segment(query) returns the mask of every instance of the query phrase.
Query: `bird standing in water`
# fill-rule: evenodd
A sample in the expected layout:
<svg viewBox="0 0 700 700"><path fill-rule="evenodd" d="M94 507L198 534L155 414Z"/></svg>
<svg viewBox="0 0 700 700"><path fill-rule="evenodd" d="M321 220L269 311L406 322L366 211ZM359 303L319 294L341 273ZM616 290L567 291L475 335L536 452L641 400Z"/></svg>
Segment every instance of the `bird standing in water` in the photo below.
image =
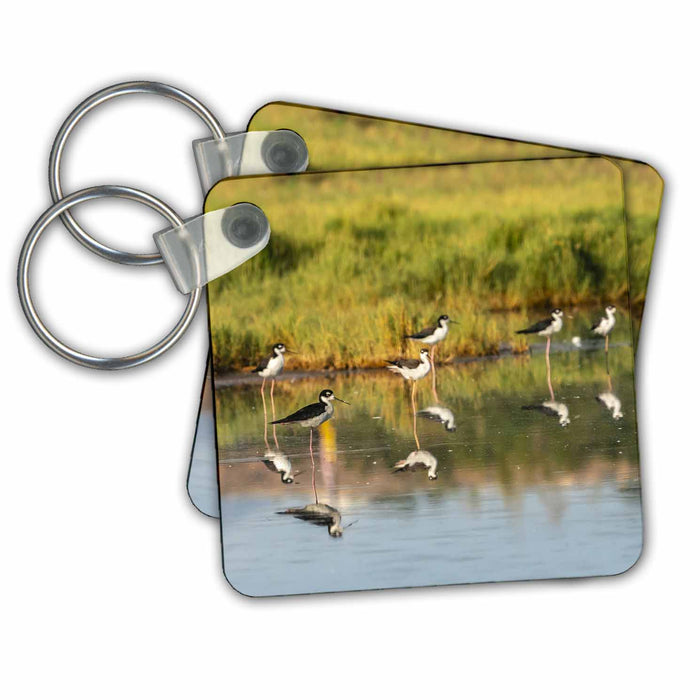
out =
<svg viewBox="0 0 700 700"><path fill-rule="evenodd" d="M399 374L406 379L414 382L415 388L415 382L424 377L430 372L431 364L429 357L429 351L425 348L420 350L419 358L399 359L387 361L389 371Z"/></svg>
<svg viewBox="0 0 700 700"><path fill-rule="evenodd" d="M549 356L551 343L551 336L561 330L563 326L563 311L558 308L551 311L549 318L541 320L524 329L518 330L517 334L535 334L547 338L546 351L546 355L547 375L551 399L554 400L554 394L551 382L551 372Z"/></svg>
<svg viewBox="0 0 700 700"><path fill-rule="evenodd" d="M536 334L547 338L548 342L548 348L551 340L551 336L561 330L563 326L563 311L558 308L551 310L549 318L541 320L524 329L518 330L517 334Z"/></svg>
<svg viewBox="0 0 700 700"><path fill-rule="evenodd" d="M435 355L437 343L445 339L447 335L450 323L458 323L450 318L447 314L439 316L435 325L426 327L420 331L405 336L406 339L426 344L431 346L430 355L430 361L433 374L433 392L437 401L437 393L435 369Z"/></svg>
<svg viewBox="0 0 700 700"><path fill-rule="evenodd" d="M312 483L315 492L315 464L313 456L313 429L318 427L325 422L333 417L334 413L333 401L338 401L349 405L347 402L334 395L333 391L328 388L320 392L318 402L307 405L286 417L272 422L273 425L283 424L290 425L297 425L310 429L310 438L309 445L312 467Z"/></svg>
<svg viewBox="0 0 700 700"><path fill-rule="evenodd" d="M609 335L616 323L616 307L613 305L608 305L605 310L606 315L603 317L596 323L592 325L590 330L595 334L605 338L605 352L608 353L609 341Z"/></svg>
<svg viewBox="0 0 700 700"><path fill-rule="evenodd" d="M277 343L272 346L271 354L266 357L259 362L255 369L250 372L263 378L261 389L261 393L263 404L265 428L265 441L267 444L267 414L264 391L266 380L271 379L270 397L272 409L272 413L273 421L275 417L274 392L275 379L282 371L284 367L284 354L287 352L293 353L287 349L284 343ZM276 433L275 436L275 443L277 443Z"/></svg>
<svg viewBox="0 0 700 700"><path fill-rule="evenodd" d="M407 380L412 381L411 394L411 400L413 412L413 418L414 436L416 441L417 447L420 447L416 429L416 405L415 400L416 382L430 373L432 366L431 362L429 358L430 354L426 348L422 348L419 355L419 359L398 359L388 362L387 370L399 374Z"/></svg>
<svg viewBox="0 0 700 700"><path fill-rule="evenodd" d="M274 380L282 371L284 367L284 354L288 352L293 353L286 348L285 343L276 343L271 350L271 354L260 361L256 367L250 372L256 374L263 378L263 382L261 392L264 390L265 382L268 378L272 378L271 395L271 399L274 391Z"/></svg>

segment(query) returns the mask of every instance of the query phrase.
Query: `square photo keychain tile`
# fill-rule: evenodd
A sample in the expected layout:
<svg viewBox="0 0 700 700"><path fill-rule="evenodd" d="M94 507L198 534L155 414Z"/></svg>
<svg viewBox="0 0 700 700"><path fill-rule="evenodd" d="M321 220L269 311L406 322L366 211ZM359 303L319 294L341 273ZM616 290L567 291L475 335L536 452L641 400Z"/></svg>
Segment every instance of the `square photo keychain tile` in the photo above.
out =
<svg viewBox="0 0 700 700"><path fill-rule="evenodd" d="M266 131L289 129L301 135L310 151L309 171L367 168L452 162L458 161L475 162L558 156L579 157L580 151L426 126L308 106L280 102L267 104L253 116L248 129ZM624 174L625 208L629 256L628 260L632 306L633 332L635 344L642 313L664 182L651 166L640 162L615 158ZM218 498L210 372L207 368L188 478L188 491L195 506L205 514L218 517ZM259 348L262 356L270 347Z"/></svg>
<svg viewBox="0 0 700 700"><path fill-rule="evenodd" d="M208 284L224 569L228 581L240 592L255 596L616 574L632 566L642 550L642 521L634 397L634 354L622 169L607 158L572 158L398 168L230 179L216 184L205 201L208 213L244 202L260 208L272 231L269 246L245 265ZM260 365L260 349L276 344Z"/></svg>

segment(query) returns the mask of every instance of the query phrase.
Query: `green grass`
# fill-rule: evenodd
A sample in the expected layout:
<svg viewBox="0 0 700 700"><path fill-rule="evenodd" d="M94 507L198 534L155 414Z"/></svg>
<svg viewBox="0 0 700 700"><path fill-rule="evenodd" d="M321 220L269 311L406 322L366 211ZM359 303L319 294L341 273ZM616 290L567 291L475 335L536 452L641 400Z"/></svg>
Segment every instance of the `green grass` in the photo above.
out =
<svg viewBox="0 0 700 700"><path fill-rule="evenodd" d="M219 373L241 369L256 362L273 342L282 341L299 352L294 366L314 369L380 366L386 358L407 350L403 336L446 313L460 322L451 332L442 357L493 354L503 342L524 350L525 340L513 332L536 310L552 306L603 305L612 301L627 306L628 277L627 256L619 170L605 160L577 159L558 161L338 173L333 175L309 174L293 178L245 178L220 184L207 199L208 210L246 200L261 206L270 220L273 234L269 247L242 267L208 285L215 370ZM520 313L500 317L493 312L516 310Z"/></svg>
<svg viewBox="0 0 700 700"><path fill-rule="evenodd" d="M313 170L330 170L454 162L469 162L576 155L574 151L468 133L330 111L286 103L271 103L261 108L252 118L249 125L251 131L273 130L283 128L290 129L300 134L307 145L310 156L309 168Z"/></svg>
<svg viewBox="0 0 700 700"><path fill-rule="evenodd" d="M251 130L293 129L304 138L310 153L309 170L321 171L437 163L493 161L513 159L572 156L575 152L560 148L392 121L280 102L264 105L252 118L249 126ZM661 177L652 167L635 161L616 159L624 174L625 208L628 222L630 293L637 323L641 318L663 188Z"/></svg>

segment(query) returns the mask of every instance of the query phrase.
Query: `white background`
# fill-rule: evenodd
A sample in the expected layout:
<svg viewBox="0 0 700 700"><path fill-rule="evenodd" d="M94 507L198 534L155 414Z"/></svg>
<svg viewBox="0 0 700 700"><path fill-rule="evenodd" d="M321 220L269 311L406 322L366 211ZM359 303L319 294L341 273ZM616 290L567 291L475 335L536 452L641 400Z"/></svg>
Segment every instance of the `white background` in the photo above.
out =
<svg viewBox="0 0 700 700"><path fill-rule="evenodd" d="M378 3L153 3L124 1L114 4L79 2L13 4L5 10L0 54L3 86L1 182L2 210L2 435L0 625L0 694L7 698L298 697L319 693L335 697L510 697L515 692L541 697L688 697L696 691L698 601L697 308L699 233L697 24L691 3L535 2L398 4L391 10ZM50 144L61 121L80 100L103 85L134 78L162 79L195 93L217 113L228 130L241 129L255 108L272 99L290 100L636 157L658 166L667 184L638 367L647 548L633 571L616 579L484 586L255 601L236 594L222 577L217 523L197 513L186 496L185 481L205 353L204 314L177 348L150 366L122 373L101 373L73 367L44 348L24 322L15 293L15 264L22 238L48 202L46 167ZM84 349L109 353L136 350L168 328L184 303L162 270L127 269L98 261L55 225L41 243L33 276L37 300L50 325ZM202 206L189 143L207 132L188 111L164 101L132 96L92 115L69 144L65 172L66 190L104 182L135 184L163 197L186 216ZM133 250L151 250L151 235L163 222L132 204L84 207L79 217L104 239Z"/></svg>

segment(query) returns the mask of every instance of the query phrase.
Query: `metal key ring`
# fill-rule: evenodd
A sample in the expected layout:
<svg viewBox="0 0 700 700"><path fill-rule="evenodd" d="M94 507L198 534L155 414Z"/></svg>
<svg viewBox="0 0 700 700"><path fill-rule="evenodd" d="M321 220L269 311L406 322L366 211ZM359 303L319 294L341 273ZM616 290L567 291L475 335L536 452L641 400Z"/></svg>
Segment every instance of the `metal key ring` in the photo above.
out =
<svg viewBox="0 0 700 700"><path fill-rule="evenodd" d="M55 204L64 198L61 182L60 169L66 141L79 121L96 107L116 97L131 94L146 94L162 96L173 100L187 107L203 120L215 139L222 140L226 135L224 129L214 115L198 100L184 91L163 83L147 81L130 81L107 87L93 94L75 108L61 126L52 145L49 163L49 186L52 198ZM62 223L79 242L94 253L113 262L131 265L150 265L163 263L162 258L158 252L150 253L133 253L116 249L101 243L83 229L69 211L65 211L61 216Z"/></svg>
<svg viewBox="0 0 700 700"><path fill-rule="evenodd" d="M156 358L168 350L180 339L191 323L197 310L202 294L201 287L190 292L185 310L173 329L158 342L145 350L135 354L121 357L109 358L89 355L73 349L54 336L43 323L37 312L31 297L28 274L33 252L40 237L50 223L77 204L107 197L114 197L135 201L145 205L159 213L173 226L181 226L185 224L176 212L159 199L142 191L123 186L105 185L83 189L69 195L53 205L42 214L33 226L25 240L20 254L18 268L18 290L22 308L33 330L48 347L65 359L85 367L96 369L123 369L138 366Z"/></svg>

